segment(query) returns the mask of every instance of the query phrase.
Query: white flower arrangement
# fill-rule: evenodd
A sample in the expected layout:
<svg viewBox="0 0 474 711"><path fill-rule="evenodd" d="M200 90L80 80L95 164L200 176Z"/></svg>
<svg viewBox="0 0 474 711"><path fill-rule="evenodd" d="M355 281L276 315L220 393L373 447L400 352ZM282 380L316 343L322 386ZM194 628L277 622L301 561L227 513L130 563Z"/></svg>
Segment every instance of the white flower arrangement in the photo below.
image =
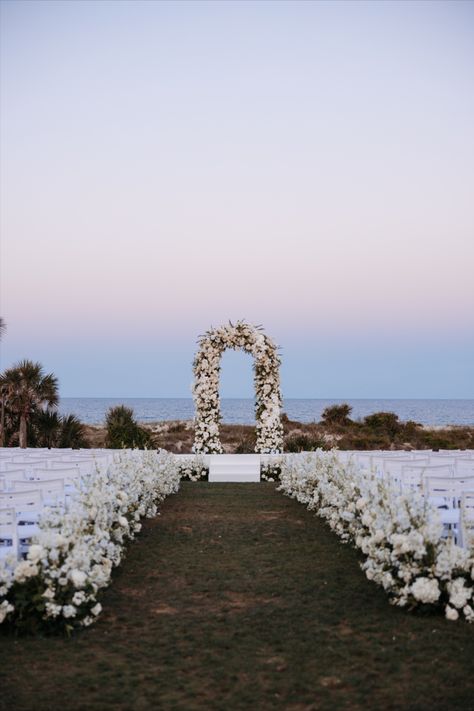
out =
<svg viewBox="0 0 474 711"><path fill-rule="evenodd" d="M280 417L281 403L279 372L280 361L276 346L271 339L262 333L260 329L239 320L235 325L231 323L209 331L199 339L199 349L193 364L195 378L193 393L196 411L194 452L199 453L223 453L219 437L220 408L219 403L219 376L221 355L226 348L241 349L254 356L256 429L257 438L255 449L257 453L278 453L282 451L283 443L283 428Z"/></svg>
<svg viewBox="0 0 474 711"><path fill-rule="evenodd" d="M414 608L421 605L428 605L442 609L449 620L455 620L462 616L469 622L474 622L474 550L465 550L456 545L452 538L442 538L442 528L437 511L420 494L413 492L400 494L398 488L355 465L353 461L342 463L336 453L319 451L309 454L286 455L282 464L280 490L316 511L344 541L352 543L362 551L366 558L362 565L367 577L383 587L393 604Z"/></svg>
<svg viewBox="0 0 474 711"><path fill-rule="evenodd" d="M270 460L265 462L261 464L260 472L261 476L261 481L275 482L280 480L281 468L283 457L281 456L279 457L275 457Z"/></svg>
<svg viewBox="0 0 474 711"><path fill-rule="evenodd" d="M180 476L182 480L188 480L194 482L207 479L208 478L209 470L202 455L197 455L184 463L179 465Z"/></svg>
<svg viewBox="0 0 474 711"><path fill-rule="evenodd" d="M79 490L67 510L60 508L45 509L40 521L40 532L29 549L26 560L19 562L5 559L0 565L0 623L6 621L18 628L33 630L62 628L68 631L77 626L89 626L103 609L97 599L98 592L109 584L113 567L121 562L125 541L132 538L141 528L140 517L155 517L160 502L168 495L178 490L180 478L179 467L175 457L165 452L143 451L134 450L117 454L115 463L105 468L97 468L93 475L81 480Z"/></svg>

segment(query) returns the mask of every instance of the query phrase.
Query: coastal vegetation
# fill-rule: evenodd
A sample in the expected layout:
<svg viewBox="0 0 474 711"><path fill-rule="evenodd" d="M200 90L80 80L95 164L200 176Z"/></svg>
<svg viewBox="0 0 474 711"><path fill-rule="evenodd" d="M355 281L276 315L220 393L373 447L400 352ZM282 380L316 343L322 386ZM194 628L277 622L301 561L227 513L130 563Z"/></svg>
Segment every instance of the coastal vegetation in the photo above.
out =
<svg viewBox="0 0 474 711"><path fill-rule="evenodd" d="M32 419L41 412L53 412L59 401L58 383L57 379L52 373L45 374L42 365L29 360L23 360L3 372L0 377L1 407L1 424L0 443L2 447L7 443L7 426L10 436L8 440L12 439L12 430L16 430L18 434L17 444L23 448L28 447L28 430L32 428Z"/></svg>
<svg viewBox="0 0 474 711"><path fill-rule="evenodd" d="M52 373L46 375L41 364L27 360L23 360L0 374L0 446L40 447L83 448L88 447L84 426L74 414L60 415L57 411L59 400L58 380Z"/></svg>
<svg viewBox="0 0 474 711"><path fill-rule="evenodd" d="M291 420L283 413L284 452L312 451L320 448L326 450L336 447L342 450L365 450L384 449L403 450L426 449L465 449L474 447L474 427L464 426L451 426L431 428L412 421L402 422L395 413L385 412L374 413L360 420L352 420L350 416L351 406L334 405L323 412L320 422L306 423ZM194 440L193 421L181 421L144 422L139 425L149 436L149 446L166 449L175 453L191 453ZM248 425L221 423L219 429L222 446L226 453L253 453L255 446L255 427ZM105 447L107 440L107 428L103 425L84 425L87 441L91 447Z"/></svg>
<svg viewBox="0 0 474 711"><path fill-rule="evenodd" d="M83 448L94 447L151 449L160 448L176 453L191 453L195 439L194 423L190 421L166 421L147 423L137 422L132 408L121 405L108 409L104 425L86 425L73 414L61 416L56 409L59 402L58 381L52 373L46 375L40 363L24 360L0 374L0 446ZM283 450L290 453L320 449L363 450L386 449L401 450L424 449L462 449L474 447L474 427L465 426L427 427L413 421L402 422L395 412L377 412L356 420L351 419L351 405L344 403L330 406L323 411L320 422L303 423L292 420L284 413L281 417L283 432ZM254 426L248 425L220 423L219 428L223 451L227 453L251 453L255 451L256 431Z"/></svg>
<svg viewBox="0 0 474 711"><path fill-rule="evenodd" d="M120 405L109 409L106 415L106 433L105 446L112 449L133 448L143 449L148 448L153 448L153 440L149 431L139 425L134 416L133 409Z"/></svg>

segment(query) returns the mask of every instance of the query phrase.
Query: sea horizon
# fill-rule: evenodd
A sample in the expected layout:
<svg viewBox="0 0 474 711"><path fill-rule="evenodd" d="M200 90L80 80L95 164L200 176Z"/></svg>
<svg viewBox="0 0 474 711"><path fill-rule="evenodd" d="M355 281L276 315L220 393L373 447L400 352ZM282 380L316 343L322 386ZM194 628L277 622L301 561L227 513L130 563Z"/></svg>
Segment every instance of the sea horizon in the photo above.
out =
<svg viewBox="0 0 474 711"><path fill-rule="evenodd" d="M290 419L304 423L320 421L324 408L335 404L348 403L352 408L351 417L355 420L362 419L369 414L382 411L396 413L401 421L412 420L426 426L474 426L474 399L468 398L284 398L282 410ZM85 424L103 424L108 409L120 404L124 404L133 409L135 418L140 422L149 422L169 420L191 420L194 416L194 404L191 397L160 398L156 397L89 397L64 397L60 399L59 408L60 414L74 414ZM222 423L254 425L254 400L250 398L221 398Z"/></svg>

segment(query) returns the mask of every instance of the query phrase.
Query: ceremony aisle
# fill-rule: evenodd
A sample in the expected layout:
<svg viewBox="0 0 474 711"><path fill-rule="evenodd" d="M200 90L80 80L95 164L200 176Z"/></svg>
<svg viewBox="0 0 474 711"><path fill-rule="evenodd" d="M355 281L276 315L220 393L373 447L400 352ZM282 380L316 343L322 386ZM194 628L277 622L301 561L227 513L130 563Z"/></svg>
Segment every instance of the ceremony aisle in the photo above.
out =
<svg viewBox="0 0 474 711"><path fill-rule="evenodd" d="M390 606L383 590L370 583L360 569L358 552L340 542L320 518L275 490L275 484L215 484L183 483L180 492L163 502L160 516L144 522L142 532L128 547L124 562L113 572L113 581L101 599L104 611L95 625L68 638L14 637L3 633L0 637L0 710L127 710L268 709L299 711L314 709L474 709L474 679L472 673L474 630L471 624L447 622L442 616L423 616Z"/></svg>

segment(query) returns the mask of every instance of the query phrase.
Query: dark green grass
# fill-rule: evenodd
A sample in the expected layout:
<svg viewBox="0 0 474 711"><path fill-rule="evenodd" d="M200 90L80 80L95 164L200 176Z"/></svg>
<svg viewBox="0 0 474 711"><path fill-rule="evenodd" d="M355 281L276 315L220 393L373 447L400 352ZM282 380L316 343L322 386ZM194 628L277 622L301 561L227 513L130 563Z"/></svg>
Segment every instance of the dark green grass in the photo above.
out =
<svg viewBox="0 0 474 711"><path fill-rule="evenodd" d="M0 636L0 710L100 710L287 709L291 711L325 709L474 709L474 628L464 623L449 623L441 617L421 617L390 606L384 593L366 580L359 568L357 552L341 544L324 523L297 503L276 492L272 484L247 485L186 483L179 494L164 502L161 517L146 523L140 538L129 547L127 557L103 598L104 614L95 626L68 639L18 639Z"/></svg>

